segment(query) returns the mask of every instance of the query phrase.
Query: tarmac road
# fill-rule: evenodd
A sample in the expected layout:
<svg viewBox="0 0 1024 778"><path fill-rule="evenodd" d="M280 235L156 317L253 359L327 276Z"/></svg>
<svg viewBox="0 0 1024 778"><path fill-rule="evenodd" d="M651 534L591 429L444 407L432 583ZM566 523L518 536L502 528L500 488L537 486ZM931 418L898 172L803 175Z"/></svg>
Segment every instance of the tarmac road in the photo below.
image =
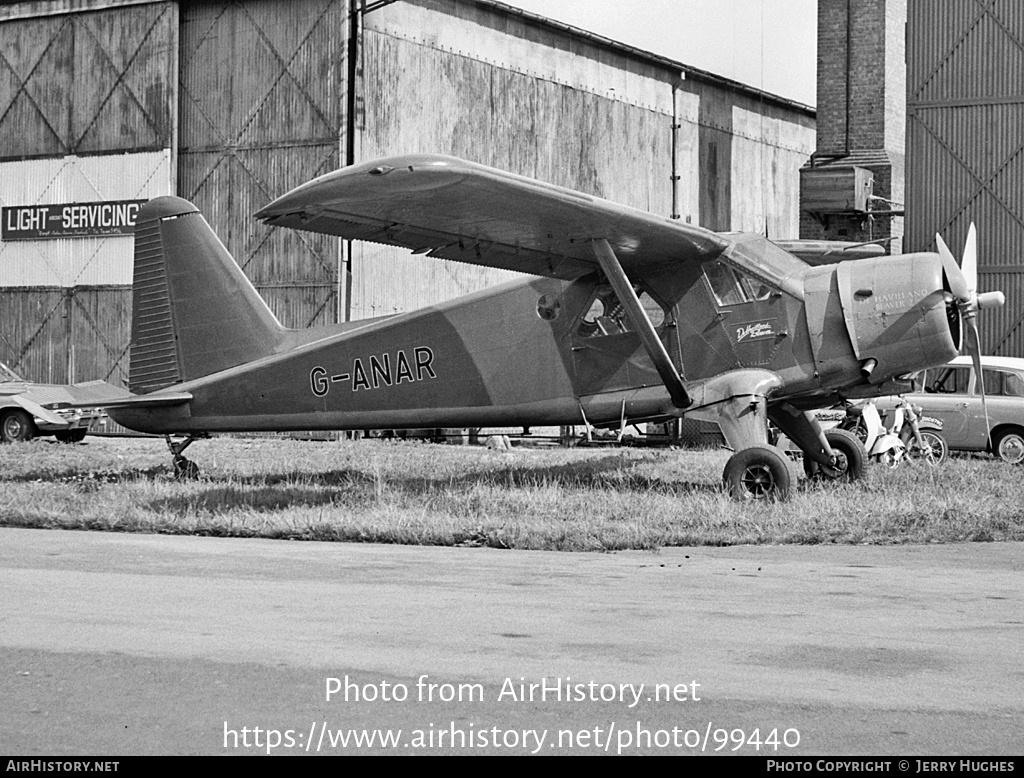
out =
<svg viewBox="0 0 1024 778"><path fill-rule="evenodd" d="M839 755L1013 755L1022 753L1024 600L1021 583L1024 545L1017 543L892 547L751 547L672 549L654 553L578 554L0 529L0 754L59 755L396 752L401 753L715 753L737 752L772 756ZM354 745L362 730L379 730L371 747Z"/></svg>

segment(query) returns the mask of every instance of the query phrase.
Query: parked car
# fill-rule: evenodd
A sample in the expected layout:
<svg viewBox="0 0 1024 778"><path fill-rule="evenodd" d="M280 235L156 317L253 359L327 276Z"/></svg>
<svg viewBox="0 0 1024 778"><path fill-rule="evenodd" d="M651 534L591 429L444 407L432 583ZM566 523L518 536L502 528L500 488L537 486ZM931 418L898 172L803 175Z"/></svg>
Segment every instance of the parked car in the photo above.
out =
<svg viewBox="0 0 1024 778"><path fill-rule="evenodd" d="M934 429L940 432L951 450L990 452L1011 463L1024 463L1024 359L987 356L982 356L982 370L988 410L989 435L971 358L963 355L943 366L923 371L914 379L915 392L905 395L909 401L922 408L921 430ZM878 403L879 409L892 407L897 398L881 398Z"/></svg>
<svg viewBox="0 0 1024 778"><path fill-rule="evenodd" d="M62 442L73 443L84 439L92 422L103 415L101 410L94 408L73 408L69 405L109 400L124 395L125 391L100 380L70 385L38 384L26 381L0 361L0 442L27 441L38 435L52 435Z"/></svg>

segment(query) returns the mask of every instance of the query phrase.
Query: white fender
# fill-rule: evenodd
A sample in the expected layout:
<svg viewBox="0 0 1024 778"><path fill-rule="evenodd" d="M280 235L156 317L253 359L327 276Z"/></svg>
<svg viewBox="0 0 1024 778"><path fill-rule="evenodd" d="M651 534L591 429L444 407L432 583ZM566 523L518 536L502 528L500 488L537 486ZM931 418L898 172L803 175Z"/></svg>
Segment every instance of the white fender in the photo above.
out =
<svg viewBox="0 0 1024 778"><path fill-rule="evenodd" d="M871 455L875 443L879 436L884 430L880 417L874 402L869 400L862 408L862 416L867 428L867 438L865 442L865 449Z"/></svg>
<svg viewBox="0 0 1024 778"><path fill-rule="evenodd" d="M892 424L889 429L889 432L898 435L902 429L905 419L905 413L903 407L897 407L894 412L894 416Z"/></svg>
<svg viewBox="0 0 1024 778"><path fill-rule="evenodd" d="M887 454L891 456L891 464L894 466L904 459L906 450L905 446L898 436L892 433L886 433L879 437L875 444L874 448L870 450L870 456L880 463L885 459Z"/></svg>

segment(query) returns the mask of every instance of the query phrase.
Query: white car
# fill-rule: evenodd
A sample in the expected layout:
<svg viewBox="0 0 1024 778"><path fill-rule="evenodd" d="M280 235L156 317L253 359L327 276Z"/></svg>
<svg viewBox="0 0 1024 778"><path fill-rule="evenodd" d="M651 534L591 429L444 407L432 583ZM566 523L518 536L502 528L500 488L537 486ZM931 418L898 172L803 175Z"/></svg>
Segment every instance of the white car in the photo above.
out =
<svg viewBox="0 0 1024 778"><path fill-rule="evenodd" d="M988 412L988 428L970 356L960 356L946 365L924 371L915 378L915 392L905 395L910 402L921 407L925 418L919 423L922 429L936 429L941 432L951 450L989 452L1010 463L1024 463L1024 359L988 356L981 357ZM888 408L896 400L883 398L878 403L879 408Z"/></svg>
<svg viewBox="0 0 1024 778"><path fill-rule="evenodd" d="M99 408L82 408L81 404L95 402L100 406L104 400L114 399L128 393L103 381L93 381L70 385L38 384L26 381L0 361L0 443L27 441L39 435L54 435L60 442L75 443L84 439L92 422L106 415Z"/></svg>

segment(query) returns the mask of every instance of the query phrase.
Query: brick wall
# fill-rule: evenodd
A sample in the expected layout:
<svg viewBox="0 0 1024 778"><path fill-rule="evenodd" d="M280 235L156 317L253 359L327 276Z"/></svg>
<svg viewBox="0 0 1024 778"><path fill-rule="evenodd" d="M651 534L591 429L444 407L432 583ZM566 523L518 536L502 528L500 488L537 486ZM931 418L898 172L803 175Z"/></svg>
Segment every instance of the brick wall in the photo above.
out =
<svg viewBox="0 0 1024 778"><path fill-rule="evenodd" d="M816 159L818 164L854 164L871 169L875 177L874 195L902 204L904 196L904 142L906 127L906 88L905 43L906 0L818 0L818 39L817 138ZM801 213L801 237L811 239L866 240L895 236L893 253L899 253L903 218L879 215L872 218L862 215L833 215L823 219ZM884 203L875 202L877 209L888 208Z"/></svg>

